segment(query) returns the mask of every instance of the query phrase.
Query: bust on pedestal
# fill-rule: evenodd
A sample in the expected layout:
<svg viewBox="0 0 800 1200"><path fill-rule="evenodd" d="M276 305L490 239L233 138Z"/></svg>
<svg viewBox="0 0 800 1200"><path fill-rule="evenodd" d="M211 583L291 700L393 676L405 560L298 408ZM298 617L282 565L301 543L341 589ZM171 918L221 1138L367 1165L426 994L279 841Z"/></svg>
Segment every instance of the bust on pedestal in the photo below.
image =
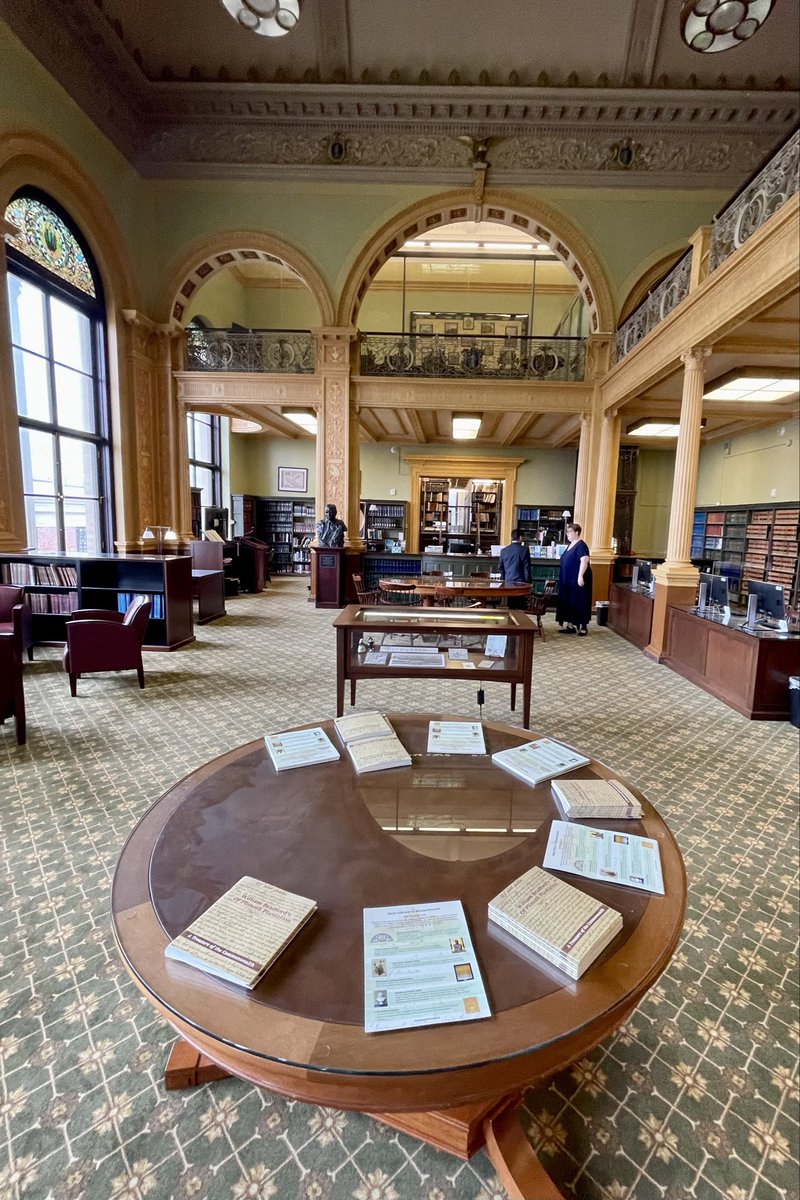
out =
<svg viewBox="0 0 800 1200"><path fill-rule="evenodd" d="M347 528L344 522L337 518L337 507L329 503L324 510L324 518L316 523L317 546L312 547L316 555L316 607L342 607L344 603L344 536Z"/></svg>

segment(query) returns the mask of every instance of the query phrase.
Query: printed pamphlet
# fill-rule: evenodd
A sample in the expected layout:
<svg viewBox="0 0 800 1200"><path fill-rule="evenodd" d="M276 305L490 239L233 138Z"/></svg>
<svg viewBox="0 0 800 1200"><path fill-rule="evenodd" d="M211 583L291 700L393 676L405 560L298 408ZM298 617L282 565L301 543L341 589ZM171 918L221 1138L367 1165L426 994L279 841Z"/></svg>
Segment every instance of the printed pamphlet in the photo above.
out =
<svg viewBox="0 0 800 1200"><path fill-rule="evenodd" d="M526 782L534 785L588 764L591 759L551 739L541 738L518 746L494 753L491 758L494 763Z"/></svg>
<svg viewBox="0 0 800 1200"><path fill-rule="evenodd" d="M265 745L276 770L280 771L339 759L340 755L322 728L317 727L265 735Z"/></svg>
<svg viewBox="0 0 800 1200"><path fill-rule="evenodd" d="M632 792L618 780L606 779L579 779L555 781L550 785L563 812L571 819L639 819L642 815L641 804Z"/></svg>
<svg viewBox="0 0 800 1200"><path fill-rule="evenodd" d="M608 830L576 825L570 822L552 821L543 863L545 867L592 879L619 884L661 894L665 893L658 844L656 839Z"/></svg>
<svg viewBox="0 0 800 1200"><path fill-rule="evenodd" d="M439 721L435 720L429 722L429 730L427 748L428 754L462 754L477 755L486 753L482 726L480 722Z"/></svg>

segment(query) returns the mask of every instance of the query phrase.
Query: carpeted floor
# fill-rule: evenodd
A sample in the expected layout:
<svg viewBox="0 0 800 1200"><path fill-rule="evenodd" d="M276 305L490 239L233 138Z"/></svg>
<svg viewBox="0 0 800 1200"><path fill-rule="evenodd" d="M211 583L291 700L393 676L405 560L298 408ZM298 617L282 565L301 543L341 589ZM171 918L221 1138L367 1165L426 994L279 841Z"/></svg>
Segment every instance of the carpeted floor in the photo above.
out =
<svg viewBox="0 0 800 1200"><path fill-rule="evenodd" d="M137 817L173 782L211 757L273 729L333 715L335 696L332 615L307 604L304 580L284 578L260 596L229 600L229 617L199 629L196 644L171 655L146 655L147 690L140 693L133 673L88 677L73 701L55 649L41 649L25 676L30 741L19 749L8 724L0 731L2 922L0 982L0 1197L31 1200L213 1198L241 1200L502 1200L504 1193L482 1153L466 1165L364 1117L289 1102L233 1080L168 1096L160 1081L171 1033L129 981L115 950L109 922L109 887L118 851ZM628 1023L584 1061L526 1097L522 1124L565 1196L589 1200L788 1200L798 1197L797 731L786 723L752 723L645 657L607 629L592 628L588 639L558 638L550 617L534 652L534 727L608 761L649 795L673 828L685 857L691 889L684 938L670 966ZM359 685L358 707L477 714L474 684L461 680ZM510 721L507 686L487 685L486 718Z"/></svg>

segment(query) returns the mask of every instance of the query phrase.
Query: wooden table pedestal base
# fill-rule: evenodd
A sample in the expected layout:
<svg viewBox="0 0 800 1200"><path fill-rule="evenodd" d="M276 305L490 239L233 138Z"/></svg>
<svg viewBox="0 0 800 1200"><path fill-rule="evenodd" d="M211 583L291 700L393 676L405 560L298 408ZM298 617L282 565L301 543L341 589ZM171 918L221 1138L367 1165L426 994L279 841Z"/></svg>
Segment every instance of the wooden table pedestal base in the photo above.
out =
<svg viewBox="0 0 800 1200"><path fill-rule="evenodd" d="M511 1200L563 1200L563 1196L545 1171L520 1127L516 1112L521 1096L515 1093L488 1104L477 1102L448 1109L423 1112L396 1113L368 1112L369 1117L465 1160L484 1148ZM165 1071L166 1090L181 1090L232 1077L231 1073L211 1060L182 1038L178 1038L172 1047Z"/></svg>

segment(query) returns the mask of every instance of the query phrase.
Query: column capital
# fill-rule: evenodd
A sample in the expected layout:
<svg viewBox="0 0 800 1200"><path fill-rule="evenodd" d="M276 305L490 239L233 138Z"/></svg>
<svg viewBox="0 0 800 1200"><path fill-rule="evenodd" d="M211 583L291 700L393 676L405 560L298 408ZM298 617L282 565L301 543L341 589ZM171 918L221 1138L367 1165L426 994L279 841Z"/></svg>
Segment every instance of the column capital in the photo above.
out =
<svg viewBox="0 0 800 1200"><path fill-rule="evenodd" d="M711 349L707 347L690 347L679 355L687 370L696 369L702 369L704 362L712 353Z"/></svg>

